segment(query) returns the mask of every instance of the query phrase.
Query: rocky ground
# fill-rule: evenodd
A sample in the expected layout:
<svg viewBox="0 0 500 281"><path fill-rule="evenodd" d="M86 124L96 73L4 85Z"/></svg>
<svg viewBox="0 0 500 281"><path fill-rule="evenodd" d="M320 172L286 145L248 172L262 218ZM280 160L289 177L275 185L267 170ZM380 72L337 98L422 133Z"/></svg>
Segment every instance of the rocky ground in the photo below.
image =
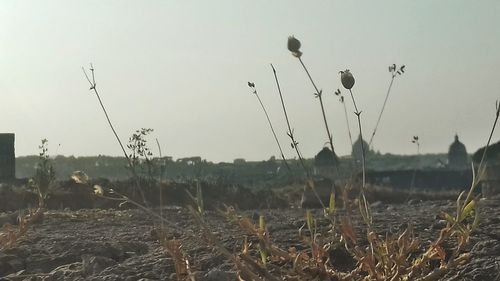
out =
<svg viewBox="0 0 500 281"><path fill-rule="evenodd" d="M0 280L176 280L173 260L157 240L156 229L158 222L151 216L140 210L112 210L87 209L75 211L47 211L43 223L32 226L26 236L13 247L0 251ZM472 259L468 264L449 273L441 280L500 280L500 199L481 200L481 225L471 239L468 249L472 255ZM183 232L179 233L177 229L173 234L180 238L197 280L237 280L234 265L206 243L198 224L194 222L191 214L184 208L169 207L163 211L165 217ZM396 231L410 223L423 241L429 241L436 238L443 223L437 216L443 210L453 210L454 201L428 201L394 205L375 203L372 207L376 228L379 232ZM279 246L284 249L294 246L300 249L299 228L304 224L304 210L299 209L245 211L240 213L257 221L259 216L264 214L271 239ZM240 251L244 238L244 232L227 222L226 218L217 212L212 211L205 214L212 231L230 252ZM321 210L316 210L316 214L319 218Z"/></svg>

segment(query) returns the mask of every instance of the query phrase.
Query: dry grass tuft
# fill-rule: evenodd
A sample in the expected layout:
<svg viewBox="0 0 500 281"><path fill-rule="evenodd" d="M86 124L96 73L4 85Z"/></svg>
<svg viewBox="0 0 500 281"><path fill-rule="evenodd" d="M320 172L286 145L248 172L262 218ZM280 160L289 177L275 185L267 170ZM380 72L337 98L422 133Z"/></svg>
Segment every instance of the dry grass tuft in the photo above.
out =
<svg viewBox="0 0 500 281"><path fill-rule="evenodd" d="M195 281L194 276L191 271L189 261L186 256L182 248L182 242L179 240L174 239L170 240L165 240L161 243L164 246L168 253L172 258L174 262L175 268L175 275L178 281L188 280L191 281Z"/></svg>
<svg viewBox="0 0 500 281"><path fill-rule="evenodd" d="M38 208L37 210L26 215L18 217L18 225L13 225L8 223L3 226L0 230L0 250L2 250L14 247L21 240L26 236L29 229L32 225L43 222L44 214L44 208Z"/></svg>

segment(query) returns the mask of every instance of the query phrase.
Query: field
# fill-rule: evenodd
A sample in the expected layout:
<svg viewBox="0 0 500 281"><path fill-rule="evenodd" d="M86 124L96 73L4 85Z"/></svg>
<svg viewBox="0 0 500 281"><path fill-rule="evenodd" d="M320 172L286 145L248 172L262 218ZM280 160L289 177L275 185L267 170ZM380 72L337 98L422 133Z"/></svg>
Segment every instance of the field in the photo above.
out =
<svg viewBox="0 0 500 281"><path fill-rule="evenodd" d="M124 210L108 209L84 209L74 211L64 210L46 212L43 223L34 225L15 247L0 252L0 276L4 276L2 280L176 280L174 261L158 241L159 222L141 210L135 209ZM196 280L237 280L235 265L217 251L207 240L198 223L193 220L193 216L186 208L169 207L162 210L166 219L174 224L176 229L183 229L182 233L175 231L169 233L182 242L182 247ZM440 280L500 280L500 198L481 200L481 223L466 249L471 255L470 262L453 270ZM409 204L372 204L374 227L379 233L397 233L411 224L423 245L427 245L438 236L440 230L446 223L437 216L442 211L453 212L455 201L435 201L413 202ZM260 214L265 217L268 234L275 245L284 250L295 247L299 250L305 250L298 231L305 222L305 210L294 208L271 210L250 210L237 212L258 224ZM229 221L225 215L216 211L206 211L204 216L211 231L231 254L240 252L246 236L251 243L257 240ZM357 264L343 249L330 252L330 266L342 271L352 270ZM329 222L322 218L322 209L316 209L312 211L318 219L318 228L320 233L328 227ZM283 280L301 280L286 276L284 268L270 264L268 270L276 275L282 274ZM362 218L354 216L353 223L356 230L364 231Z"/></svg>

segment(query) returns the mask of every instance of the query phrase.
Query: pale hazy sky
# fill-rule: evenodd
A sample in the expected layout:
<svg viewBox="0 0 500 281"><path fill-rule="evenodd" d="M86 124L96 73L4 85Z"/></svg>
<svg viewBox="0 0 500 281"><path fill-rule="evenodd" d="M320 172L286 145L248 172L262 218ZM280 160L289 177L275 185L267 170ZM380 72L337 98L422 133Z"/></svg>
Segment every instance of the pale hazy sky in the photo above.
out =
<svg viewBox="0 0 500 281"><path fill-rule="evenodd" d="M295 157L287 139L284 120L269 63L277 67L292 124L304 155L311 158L327 140L317 99L313 98L313 90L297 59L286 49L287 37L293 34L302 41L303 59L317 83L324 91L324 101L338 155L350 154L343 109L333 93L340 85L338 70L351 69L356 79L354 91L363 114L364 131L367 136L372 131L390 79L387 67L393 63L407 65L407 73L396 81L373 146L383 153L412 154L416 149L410 141L412 135L420 135L422 153L446 152L456 132L471 153L485 144L494 115L494 101L500 98L500 1L284 1L104 1L0 1L0 132L16 133L16 155L36 154L40 138L48 138L51 154L76 155L122 155L103 114L80 69L94 62L98 89L119 134L125 142L134 130L143 127L156 129L152 137L160 140L164 154L177 158L197 155L212 161L228 161L240 157L258 161L279 153L258 102L247 86L247 81L253 81L271 116L287 157ZM354 114L350 113L352 132L356 132ZM498 131L493 138L500 139Z"/></svg>

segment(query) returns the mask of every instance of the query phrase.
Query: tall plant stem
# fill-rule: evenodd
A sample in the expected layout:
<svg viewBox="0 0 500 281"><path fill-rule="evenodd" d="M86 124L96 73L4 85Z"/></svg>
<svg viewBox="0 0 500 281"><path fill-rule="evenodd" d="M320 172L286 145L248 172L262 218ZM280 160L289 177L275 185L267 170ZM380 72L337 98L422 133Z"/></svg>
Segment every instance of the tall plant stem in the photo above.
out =
<svg viewBox="0 0 500 281"><path fill-rule="evenodd" d="M293 130L291 128L283 98L280 85L278 80L276 71L273 65L271 64L276 83L284 113L286 120L288 128L288 133L287 133L290 138L292 142L292 146L296 151L297 155L304 170L308 181L304 188L304 192L307 187L310 187L323 209L323 210L327 210L324 204L316 190L314 186L314 182L309 171L305 165L304 160L302 156L298 147L298 143L295 139L293 134ZM329 217L330 221L332 219Z"/></svg>
<svg viewBox="0 0 500 281"><path fill-rule="evenodd" d="M160 199L159 197L160 210L161 224L162 228L164 227L163 218L163 201L162 190L163 172L163 167L164 166L160 165L159 184L159 193ZM158 138L155 138L156 143L158 148L159 153L159 157L162 162L163 162L162 156L162 152L160 144Z"/></svg>
<svg viewBox="0 0 500 281"><path fill-rule="evenodd" d="M349 89L350 94L355 108L355 113L357 117L360 137L362 161L362 185L360 193L361 200L359 206L361 214L370 231L371 231L372 227L373 218L372 216L370 207L365 195L366 183L366 161L365 150L363 140L361 120L361 111L358 110L357 105L355 101L354 96L351 89Z"/></svg>
<svg viewBox="0 0 500 281"><path fill-rule="evenodd" d="M420 145L419 141L416 141L417 149L417 164L415 168L414 169L412 177L410 184L410 189L408 197L409 198L414 187L416 176L417 171L420 167ZM405 200L408 201L408 200L409 199Z"/></svg>
<svg viewBox="0 0 500 281"><path fill-rule="evenodd" d="M269 116L267 111L263 103L258 94L256 89L254 87L254 92L253 92L257 98L264 112L271 130L278 147L281 154L281 157L289 172L291 170L285 157L281 146L276 134Z"/></svg>
<svg viewBox="0 0 500 281"><path fill-rule="evenodd" d="M332 137L333 139L333 137L330 131L327 120L324 108L324 106L322 98L322 91L319 90L311 76L307 68L303 62L300 56L298 58L309 79L311 82L316 92L316 94L320 102L321 109L324 122L330 146L335 159L336 157L335 151L334 149Z"/></svg>
<svg viewBox="0 0 500 281"><path fill-rule="evenodd" d="M378 128L380 121L390 94L393 83L396 76L396 75L397 74L393 73L385 98L383 105L380 112L374 129L372 133L371 137L369 141L369 147L371 147L373 140Z"/></svg>
<svg viewBox="0 0 500 281"><path fill-rule="evenodd" d="M362 190L364 190L366 185L366 166L365 168L366 163L365 150L363 140L362 130L361 119L361 111L358 110L357 105L355 101L354 96L351 89L349 89L350 94L355 108L355 113L357 117L358 123L359 132L361 140L360 143L361 143L362 167Z"/></svg>
<svg viewBox="0 0 500 281"><path fill-rule="evenodd" d="M484 173L484 164L488 148L489 148L491 140L497 124L500 114L500 105L498 101L496 103L496 113L492 128L486 145L483 152L478 168L478 176L474 178L473 182L469 191L466 198L465 203L463 206L463 209L471 199L472 194L479 183Z"/></svg>
<svg viewBox="0 0 500 281"><path fill-rule="evenodd" d="M146 201L145 195L139 183L139 178L135 170L135 168L122 143L112 123L105 107L102 101L98 91L96 85L93 65L92 67L92 63L90 69L92 77L92 81L88 76L84 68L82 67L83 72L87 80L91 86L90 89L93 90L98 99L100 105L104 113L107 120L108 124L120 146L121 149L129 165L131 171L133 175L135 182L137 190L138 189L145 204L147 204L147 199Z"/></svg>
<svg viewBox="0 0 500 281"><path fill-rule="evenodd" d="M322 97L322 91L318 89L307 68L303 62L301 58L301 56L297 57L313 86L316 92L315 95L318 97L320 104L322 115L328 138L328 140L332 154L333 159L336 164L338 161L333 144L333 137L330 131L327 120L326 116L323 102ZM314 188L312 190L320 202L323 207L324 210L325 208L319 196ZM338 167L339 169L338 165L336 165L331 169L338 174L339 172ZM334 187L333 183L332 185L332 189Z"/></svg>
<svg viewBox="0 0 500 281"><path fill-rule="evenodd" d="M288 129L287 135L289 136L292 142L292 146L295 150L301 164L305 172L308 179L310 178L310 174L309 171L306 166L303 158L298 146L298 142L295 140L294 136L293 131L290 124L288 116L283 98L281 89L276 70L272 64L271 65L280 98L286 121Z"/></svg>
<svg viewBox="0 0 500 281"><path fill-rule="evenodd" d="M351 133L349 120L347 110L346 105L344 101L342 101L343 106L345 115L346 122L348 133L349 138L351 146L351 149L353 146L353 142Z"/></svg>
<svg viewBox="0 0 500 281"><path fill-rule="evenodd" d="M107 122L120 146L124 155L129 163L130 164L132 164L130 159L127 154L125 149L115 129L112 123L105 107L103 103L96 87L94 83L91 82L92 88L91 88L94 92L105 115ZM91 69L92 73L92 76L94 76L93 71L95 70ZM88 75L84 72L86 76Z"/></svg>

